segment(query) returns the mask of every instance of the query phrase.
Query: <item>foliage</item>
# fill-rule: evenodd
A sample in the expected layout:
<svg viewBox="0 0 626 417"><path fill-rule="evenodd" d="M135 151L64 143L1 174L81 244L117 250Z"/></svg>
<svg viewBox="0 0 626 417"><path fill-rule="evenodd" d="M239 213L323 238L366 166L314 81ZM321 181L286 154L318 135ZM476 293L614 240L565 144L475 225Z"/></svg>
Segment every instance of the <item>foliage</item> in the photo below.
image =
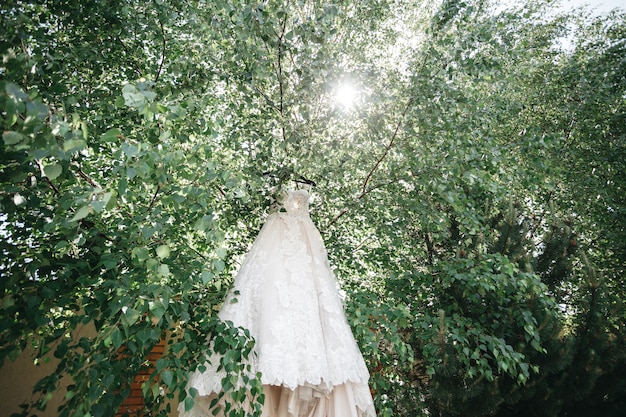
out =
<svg viewBox="0 0 626 417"><path fill-rule="evenodd" d="M582 415L592 408L616 416L624 403L623 389L625 352L623 285L625 254L624 199L624 15L617 13L588 20L584 14L550 14L551 2L531 1L514 8L479 0L430 2L396 0L319 2L270 0L256 3L224 1L11 1L2 9L0 85L2 140L0 159L0 272L0 364L33 347L39 360L51 355L61 359L56 371L33 387L38 394L23 415L43 410L54 394L64 396L59 416L113 416L154 344L166 339L168 352L157 361L143 392L153 415L171 415L169 398L191 406L193 394L185 391L186 373L198 365L212 347L227 354L223 365L233 386L240 375L245 383L232 399L260 396L259 381L248 376L241 363L254 344L244 332L218 320L215 315L240 261L279 190L314 181L312 214L323 235L347 297L346 310L371 372L378 415L395 415ZM338 86L349 82L360 92L350 108L332 101ZM76 336L85 324L96 328L94 337ZM63 375L73 380L65 392L57 393ZM236 406L229 415L244 415Z"/></svg>

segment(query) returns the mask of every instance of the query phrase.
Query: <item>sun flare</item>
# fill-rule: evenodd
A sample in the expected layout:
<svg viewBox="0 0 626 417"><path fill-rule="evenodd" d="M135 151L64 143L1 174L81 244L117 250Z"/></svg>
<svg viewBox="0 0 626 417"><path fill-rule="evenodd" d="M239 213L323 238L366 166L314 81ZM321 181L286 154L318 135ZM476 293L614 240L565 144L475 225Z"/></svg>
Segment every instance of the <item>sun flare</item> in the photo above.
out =
<svg viewBox="0 0 626 417"><path fill-rule="evenodd" d="M335 101L341 106L346 109L353 107L358 97L358 92L354 85L350 83L344 83L337 88L335 92Z"/></svg>

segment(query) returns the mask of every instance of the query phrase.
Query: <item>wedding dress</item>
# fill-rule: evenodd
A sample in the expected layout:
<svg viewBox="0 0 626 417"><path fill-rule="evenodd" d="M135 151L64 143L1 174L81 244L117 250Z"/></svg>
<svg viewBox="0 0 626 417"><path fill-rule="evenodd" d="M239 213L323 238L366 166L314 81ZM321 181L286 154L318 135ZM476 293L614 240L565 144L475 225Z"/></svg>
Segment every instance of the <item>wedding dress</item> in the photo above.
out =
<svg viewBox="0 0 626 417"><path fill-rule="evenodd" d="M368 384L369 374L345 316L336 280L329 264L326 250L320 234L310 218L308 210L309 193L304 190L287 191L282 203L284 210L270 214L236 276L233 288L227 297L219 314L220 319L248 329L255 342L254 352L249 360L253 375L260 371L265 396L262 417L376 417ZM213 416L208 403L222 390L221 381L226 373L217 370L219 358L212 356L206 363L204 373L198 370L190 375L189 386L197 390L194 407L188 412L179 407L181 417Z"/></svg>

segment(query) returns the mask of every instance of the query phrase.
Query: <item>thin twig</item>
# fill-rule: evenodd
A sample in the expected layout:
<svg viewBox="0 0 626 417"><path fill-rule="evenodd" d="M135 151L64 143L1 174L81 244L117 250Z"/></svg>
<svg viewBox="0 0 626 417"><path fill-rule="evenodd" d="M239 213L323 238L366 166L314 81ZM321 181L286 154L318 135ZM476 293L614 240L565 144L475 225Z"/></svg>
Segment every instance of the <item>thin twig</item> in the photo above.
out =
<svg viewBox="0 0 626 417"><path fill-rule="evenodd" d="M157 185L157 187L152 198L147 210L149 210L153 207L157 200L157 196L159 192L161 189L160 185Z"/></svg>
<svg viewBox="0 0 626 417"><path fill-rule="evenodd" d="M56 195L60 195L60 191L55 185L48 177L44 177L49 186L53 189Z"/></svg>
<svg viewBox="0 0 626 417"><path fill-rule="evenodd" d="M346 214L349 210L349 208L345 207L344 207L336 217L332 219L330 223L327 225L329 226L333 225L335 223Z"/></svg>
<svg viewBox="0 0 626 417"><path fill-rule="evenodd" d="M301 175L298 175L297 178L294 178L293 181L297 183L303 184L310 185L315 187L317 185L315 181L307 179L307 178Z"/></svg>
<svg viewBox="0 0 626 417"><path fill-rule="evenodd" d="M222 196L224 198L228 197L226 195L226 194L222 188L217 184L215 184L216 187L219 192Z"/></svg>
<svg viewBox="0 0 626 417"><path fill-rule="evenodd" d="M162 55L158 70L155 79L155 84L158 83L161 74L163 69L165 58L166 60L166 38L165 33L164 26L162 21L159 21L162 37Z"/></svg>
<svg viewBox="0 0 626 417"><path fill-rule="evenodd" d="M367 237L359 244L358 244L356 248L354 248L352 252L355 253L358 251L369 242L373 240L375 236L371 235Z"/></svg>
<svg viewBox="0 0 626 417"><path fill-rule="evenodd" d="M184 242L185 245L195 253L203 259L203 260L208 261L209 259L201 253L186 242Z"/></svg>
<svg viewBox="0 0 626 417"><path fill-rule="evenodd" d="M102 189L95 181L82 171L82 167L78 166L77 171L80 177L82 178L95 188Z"/></svg>
<svg viewBox="0 0 626 417"><path fill-rule="evenodd" d="M265 99L267 103L273 110L277 110L274 103L266 93L259 87L255 85L252 87Z"/></svg>

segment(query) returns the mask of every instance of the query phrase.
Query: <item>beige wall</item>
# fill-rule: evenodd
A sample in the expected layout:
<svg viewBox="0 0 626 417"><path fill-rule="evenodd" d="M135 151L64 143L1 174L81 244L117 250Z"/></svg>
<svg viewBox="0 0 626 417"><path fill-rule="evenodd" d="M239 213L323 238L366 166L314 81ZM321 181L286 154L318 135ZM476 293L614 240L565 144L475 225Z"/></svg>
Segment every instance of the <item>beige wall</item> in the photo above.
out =
<svg viewBox="0 0 626 417"><path fill-rule="evenodd" d="M53 356L53 351L48 354L48 360L41 360L39 365L34 365L35 353L32 349L27 349L14 361L7 360L0 370L0 417L8 417L13 413L21 412L20 404L30 403L39 398L32 393L34 385L42 378L52 373L60 361ZM61 389L55 393L44 412L37 412L38 417L57 417L57 410L60 405L65 393L64 387L70 384L71 379L67 377L60 380ZM73 336L76 341L81 337L95 335L95 329L91 323L77 329Z"/></svg>
<svg viewBox="0 0 626 417"><path fill-rule="evenodd" d="M4 365L0 370L0 417L8 417L12 414L21 411L20 404L30 403L39 398L32 393L34 385L42 378L52 373L60 361L53 356L53 351L49 353L49 360L45 361L38 365L34 364L35 355L34 350L26 350L14 361L6 361ZM68 376L60 381L60 387L49 402L46 410L42 412L36 411L37 417L56 417L58 408L61 404L65 393L65 387L71 384L71 380ZM75 341L82 337L93 337L96 333L94 325L90 323L76 330L73 336ZM167 401L170 405L172 410L172 416L177 416L177 400Z"/></svg>
<svg viewBox="0 0 626 417"><path fill-rule="evenodd" d="M59 360L53 357L48 363L37 366L33 362L35 354L30 350L23 352L14 362L8 360L0 370L0 416L7 417L14 413L21 411L19 405L23 403L29 403L38 398L32 394L32 390L37 381L53 372ZM55 416L57 408L60 405L61 393L57 393L50 401L45 412L41 412L40 416Z"/></svg>

